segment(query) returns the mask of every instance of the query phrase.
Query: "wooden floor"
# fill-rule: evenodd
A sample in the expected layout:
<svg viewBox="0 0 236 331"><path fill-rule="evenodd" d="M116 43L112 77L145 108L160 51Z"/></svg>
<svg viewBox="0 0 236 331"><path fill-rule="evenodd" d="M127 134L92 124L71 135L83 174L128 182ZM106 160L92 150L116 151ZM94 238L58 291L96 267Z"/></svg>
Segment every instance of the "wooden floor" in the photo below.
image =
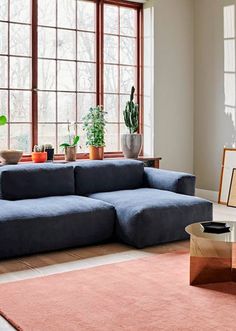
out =
<svg viewBox="0 0 236 331"><path fill-rule="evenodd" d="M140 250L134 248L120 243L114 243L92 246L81 248L66 250L59 252L55 252L44 254L40 254L31 256L8 260L0 262L0 283L14 281L53 274L58 273L75 270L93 267L95 266L142 258L142 257L176 251L189 250L189 241L183 241L150 247ZM236 221L236 209L220 205L214 204L214 220L228 221L226 220ZM0 331L15 330L2 318L0 318Z"/></svg>

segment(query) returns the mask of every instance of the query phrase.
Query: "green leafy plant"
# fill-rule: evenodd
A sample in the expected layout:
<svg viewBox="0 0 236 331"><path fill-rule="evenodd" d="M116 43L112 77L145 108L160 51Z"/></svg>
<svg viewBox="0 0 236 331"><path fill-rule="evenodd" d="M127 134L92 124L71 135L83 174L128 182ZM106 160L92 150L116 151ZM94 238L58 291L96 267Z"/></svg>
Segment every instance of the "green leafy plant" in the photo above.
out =
<svg viewBox="0 0 236 331"><path fill-rule="evenodd" d="M133 85L132 87L130 97L130 99L126 104L125 110L123 112L124 119L126 127L129 129L130 134L135 133L138 131L139 125L139 108L138 104L135 104L134 101L134 97L135 89Z"/></svg>
<svg viewBox="0 0 236 331"><path fill-rule="evenodd" d="M0 118L0 126L2 126L6 124L7 123L7 119L5 115L1 115Z"/></svg>
<svg viewBox="0 0 236 331"><path fill-rule="evenodd" d="M74 123L70 123L68 122L67 130L68 132L68 142L67 142L60 144L60 148L61 147L65 149L67 147L73 147L77 146L78 143L80 139L80 136L79 136L72 132L73 131L75 132L75 128L76 124ZM72 129L73 127L73 130Z"/></svg>
<svg viewBox="0 0 236 331"><path fill-rule="evenodd" d="M83 117L83 130L87 132L86 133L87 138L86 145L97 147L104 147L105 145L105 138L104 140L106 123L105 116L106 113L101 105L93 108L91 107L88 112L87 115Z"/></svg>

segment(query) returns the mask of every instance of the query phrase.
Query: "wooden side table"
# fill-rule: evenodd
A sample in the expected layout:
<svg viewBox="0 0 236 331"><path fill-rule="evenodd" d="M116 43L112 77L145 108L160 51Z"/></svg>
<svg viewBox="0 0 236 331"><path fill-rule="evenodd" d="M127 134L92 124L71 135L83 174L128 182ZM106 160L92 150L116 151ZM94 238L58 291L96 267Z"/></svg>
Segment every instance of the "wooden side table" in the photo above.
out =
<svg viewBox="0 0 236 331"><path fill-rule="evenodd" d="M160 161L163 159L160 157L152 157L144 156L140 156L138 159L138 160L143 161L145 166L147 167L160 168Z"/></svg>

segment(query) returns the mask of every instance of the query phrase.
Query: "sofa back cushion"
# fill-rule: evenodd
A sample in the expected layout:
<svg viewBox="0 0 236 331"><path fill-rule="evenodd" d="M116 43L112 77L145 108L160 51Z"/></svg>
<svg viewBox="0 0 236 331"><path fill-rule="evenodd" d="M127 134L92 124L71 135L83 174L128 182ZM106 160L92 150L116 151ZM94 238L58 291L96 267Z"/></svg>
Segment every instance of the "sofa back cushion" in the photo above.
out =
<svg viewBox="0 0 236 331"><path fill-rule="evenodd" d="M143 162L132 160L105 160L101 161L87 161L81 162L75 166L75 180L76 194L83 195L100 192L106 192L119 190L134 189L141 187L143 184L144 169Z"/></svg>
<svg viewBox="0 0 236 331"><path fill-rule="evenodd" d="M15 200L35 198L51 196L55 196L70 195L75 193L74 176L74 169L72 166L49 164L23 164L15 166L2 166L0 170L1 192L2 199Z"/></svg>

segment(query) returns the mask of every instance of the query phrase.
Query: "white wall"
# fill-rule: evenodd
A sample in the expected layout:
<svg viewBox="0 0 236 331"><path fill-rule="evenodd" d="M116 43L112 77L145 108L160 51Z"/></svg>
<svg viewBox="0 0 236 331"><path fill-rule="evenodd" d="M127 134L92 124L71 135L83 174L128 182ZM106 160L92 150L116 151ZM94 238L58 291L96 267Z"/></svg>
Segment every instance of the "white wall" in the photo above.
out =
<svg viewBox="0 0 236 331"><path fill-rule="evenodd" d="M193 10L193 0L150 0L144 5L145 11L152 7L154 22L154 78L153 76L154 86L153 94L154 100L154 113L153 118L149 115L145 117L146 121L146 126L153 126L153 133L149 128L149 135L145 136L145 139L151 139L154 134L153 150L155 155L162 156L164 160L160 163L162 168L192 172L193 170L193 123L194 101L193 91L194 87L194 76L193 71L194 67L193 42L194 37L193 26L194 17ZM145 111L149 112L147 106L150 101L146 95L146 103ZM146 60L150 55L146 50Z"/></svg>
<svg viewBox="0 0 236 331"><path fill-rule="evenodd" d="M207 190L214 191L218 191L219 187L220 176L222 156L224 147L232 147L235 143L236 132L231 117L225 114L224 105L224 52L223 29L223 5L236 4L236 0L195 0L195 117L194 158L195 172L197 176L197 187Z"/></svg>

